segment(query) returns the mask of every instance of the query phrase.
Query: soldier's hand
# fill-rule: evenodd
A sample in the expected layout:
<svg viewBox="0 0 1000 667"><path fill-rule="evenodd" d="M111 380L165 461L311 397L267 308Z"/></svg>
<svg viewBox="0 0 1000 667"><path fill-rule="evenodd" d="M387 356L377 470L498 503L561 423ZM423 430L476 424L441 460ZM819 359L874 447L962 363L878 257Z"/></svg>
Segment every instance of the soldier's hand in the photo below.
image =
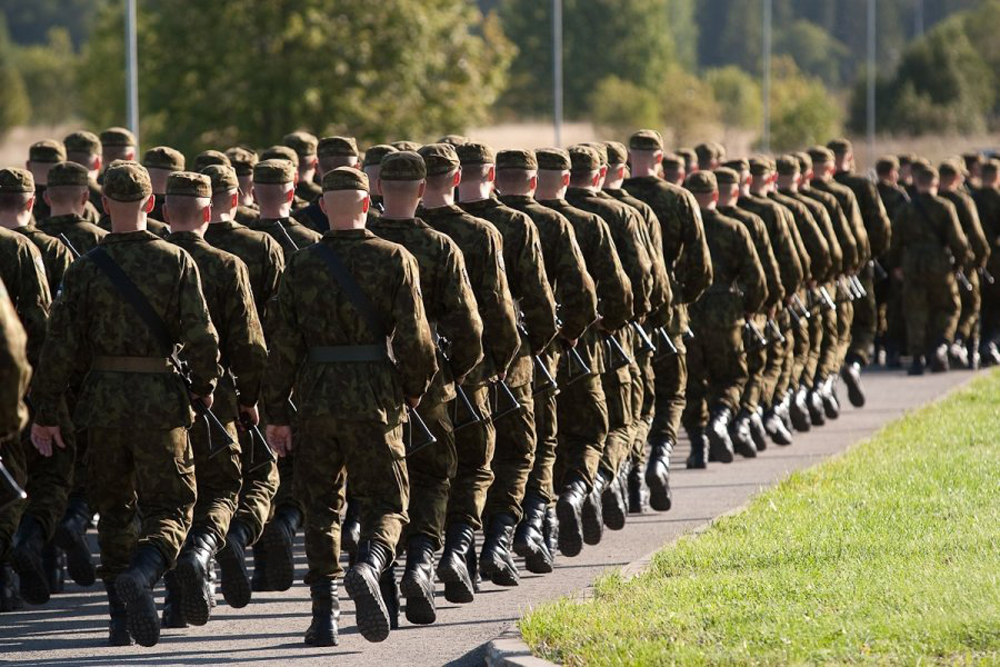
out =
<svg viewBox="0 0 1000 667"><path fill-rule="evenodd" d="M289 454L292 450L292 438L291 427L287 425L266 425L265 434L268 443L278 456L283 458Z"/></svg>
<svg viewBox="0 0 1000 667"><path fill-rule="evenodd" d="M32 443L41 455L45 457L51 457L53 453L52 442L62 449L66 448L63 440L59 426L41 426L36 423L31 426L31 439Z"/></svg>
<svg viewBox="0 0 1000 667"><path fill-rule="evenodd" d="M213 404L214 400L213 394L209 394L205 396L201 396L192 394L193 399L200 401L204 404L207 409L211 409Z"/></svg>
<svg viewBox="0 0 1000 667"><path fill-rule="evenodd" d="M407 403L411 409L416 409L420 403L421 400L420 397L407 397L406 400Z"/></svg>
<svg viewBox="0 0 1000 667"><path fill-rule="evenodd" d="M893 275L896 280L902 282L904 279L904 271L902 267L898 267L893 270Z"/></svg>
<svg viewBox="0 0 1000 667"><path fill-rule="evenodd" d="M259 413L256 405L250 406L241 406L239 408L240 413L246 421L253 425L259 425Z"/></svg>

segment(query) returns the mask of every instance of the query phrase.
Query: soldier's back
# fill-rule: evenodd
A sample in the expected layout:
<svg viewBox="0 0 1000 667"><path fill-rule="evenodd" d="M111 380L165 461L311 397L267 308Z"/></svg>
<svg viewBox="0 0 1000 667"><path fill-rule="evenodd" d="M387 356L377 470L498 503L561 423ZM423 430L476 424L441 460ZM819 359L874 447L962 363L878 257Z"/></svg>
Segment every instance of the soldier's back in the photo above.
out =
<svg viewBox="0 0 1000 667"><path fill-rule="evenodd" d="M263 232L253 230L237 222L225 221L210 224L205 232L205 240L213 246L239 257L247 267L254 299L259 313L263 313L269 300L276 293L285 262L281 246L270 236Z"/></svg>
<svg viewBox="0 0 1000 667"><path fill-rule="evenodd" d="M66 215L49 217L42 220L38 223L39 229L49 235L58 238L63 235L70 243L78 254L84 254L94 247L108 232L82 217L70 214Z"/></svg>

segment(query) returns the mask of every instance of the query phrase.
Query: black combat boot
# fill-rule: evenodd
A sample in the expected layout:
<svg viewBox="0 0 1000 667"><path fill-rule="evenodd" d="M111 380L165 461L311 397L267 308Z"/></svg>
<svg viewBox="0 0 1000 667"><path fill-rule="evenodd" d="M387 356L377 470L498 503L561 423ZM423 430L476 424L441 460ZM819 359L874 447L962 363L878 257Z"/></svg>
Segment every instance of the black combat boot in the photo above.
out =
<svg viewBox="0 0 1000 667"><path fill-rule="evenodd" d="M798 388L793 395L789 407L789 412L794 430L801 432L806 432L810 431L812 425L807 399L808 390L804 384L800 384Z"/></svg>
<svg viewBox="0 0 1000 667"><path fill-rule="evenodd" d="M343 521L341 531L341 549L348 554L348 562L352 567L356 559L357 547L360 540L360 501L355 498L348 496L347 501L347 507Z"/></svg>
<svg viewBox="0 0 1000 667"><path fill-rule="evenodd" d="M705 430L709 444L709 461L715 461L727 464L733 462L734 447L729 435L729 426L732 416L731 410L724 406L718 406L712 412L709 423Z"/></svg>
<svg viewBox="0 0 1000 667"><path fill-rule="evenodd" d="M445 585L445 598L451 603L471 603L474 599L475 590L470 575L466 559L467 552L473 549L475 531L470 525L463 523L453 523L447 530L445 543L443 552L437 567L437 574L439 578Z"/></svg>
<svg viewBox="0 0 1000 667"><path fill-rule="evenodd" d="M66 564L66 556L64 552L55 545L54 541L50 541L43 546L42 555L42 560L46 578L50 594L59 594L64 592L65 586Z"/></svg>
<svg viewBox="0 0 1000 667"><path fill-rule="evenodd" d="M396 568L395 559L385 567L379 580L380 593L385 604L389 619L389 624L390 630L397 630L399 626L400 592L399 587L396 577Z"/></svg>
<svg viewBox="0 0 1000 667"><path fill-rule="evenodd" d="M163 580L165 591L164 604L161 619L161 627L175 629L187 628L188 624L185 619L182 608L183 591L180 581L176 575L176 570L170 570L163 574Z"/></svg>
<svg viewBox="0 0 1000 667"><path fill-rule="evenodd" d="M189 535L187 542L178 559L175 572L182 589L181 608L185 620L195 626L203 626L208 622L212 609L215 605L213 587L210 581L210 573L213 567L213 558L218 546L218 537L203 528L194 528Z"/></svg>
<svg viewBox="0 0 1000 667"><path fill-rule="evenodd" d="M133 639L128 627L128 617L125 605L117 591L114 583L104 582L108 598L110 618L108 644L116 647L133 645Z"/></svg>
<svg viewBox="0 0 1000 667"><path fill-rule="evenodd" d="M929 355L931 370L932 373L941 373L946 372L950 369L947 352L948 348L947 343L942 342L932 349Z"/></svg>
<svg viewBox="0 0 1000 667"><path fill-rule="evenodd" d="M836 376L831 375L827 377L817 390L821 399L825 416L829 420L834 420L840 417L840 406L839 399L836 394L835 385Z"/></svg>
<svg viewBox="0 0 1000 667"><path fill-rule="evenodd" d="M790 433L795 429L791 416L790 409L793 399L793 392L788 389L779 404L775 406L775 413L781 420L786 430Z"/></svg>
<svg viewBox="0 0 1000 667"><path fill-rule="evenodd" d="M750 414L750 430L752 439L756 449L759 453L767 449L767 441L768 437L763 420L764 410L759 404L755 411Z"/></svg>
<svg viewBox="0 0 1000 667"><path fill-rule="evenodd" d="M610 479L601 496L601 508L603 524L610 530L620 530L624 528L627 515L627 506L622 494L621 473ZM629 465L628 460L622 463L623 467Z"/></svg>
<svg viewBox="0 0 1000 667"><path fill-rule="evenodd" d="M465 554L466 565L473 588L474 593L480 593L481 579L478 564L478 555L474 546L475 539L472 544Z"/></svg>
<svg viewBox="0 0 1000 667"><path fill-rule="evenodd" d="M817 427L825 425L826 421L825 413L823 407L823 402L818 388L822 385L823 380L817 377L814 383L814 387L809 390L807 396L807 407L810 420L812 426Z"/></svg>
<svg viewBox="0 0 1000 667"><path fill-rule="evenodd" d="M925 372L925 364L923 356L919 355L914 355L909 369L908 370L908 375L913 376L922 376Z"/></svg>
<svg viewBox="0 0 1000 667"><path fill-rule="evenodd" d="M575 557L581 552L583 544L583 531L582 510L584 502L587 497L587 483L582 479L574 477L565 485L556 505L556 512L558 520L558 538L557 542L560 553L568 557Z"/></svg>
<svg viewBox="0 0 1000 667"><path fill-rule="evenodd" d="M627 505L629 514L643 514L649 504L650 492L645 477L643 466L639 463L632 461L628 471L626 482L627 494Z"/></svg>
<svg viewBox="0 0 1000 667"><path fill-rule="evenodd" d="M971 337L967 344L968 369L975 371L979 369L981 365L980 344L978 333Z"/></svg>
<svg viewBox="0 0 1000 667"><path fill-rule="evenodd" d="M409 622L419 625L433 624L436 619L436 607L434 593L433 567L434 563L434 544L432 538L418 534L410 537L407 543L406 563L400 587L402 595L406 598L406 617Z"/></svg>
<svg viewBox="0 0 1000 667"><path fill-rule="evenodd" d="M56 545L66 553L68 573L75 583L82 586L92 586L96 580L96 570L92 560L91 551L85 537L86 531L90 522L93 517L93 513L84 499L74 497L69 500L65 514L57 526L53 539Z"/></svg>
<svg viewBox="0 0 1000 667"><path fill-rule="evenodd" d="M540 496L527 494L522 502L523 517L516 530L513 543L513 552L525 559L525 565L529 572L540 574L552 573L553 558L545 539L544 524L548 507L548 502Z"/></svg>
<svg viewBox="0 0 1000 667"><path fill-rule="evenodd" d="M948 355L951 363L955 366L959 368L965 369L969 368L969 355L966 341L961 337L956 337L955 341L949 346Z"/></svg>
<svg viewBox="0 0 1000 667"><path fill-rule="evenodd" d="M511 555L512 542L517 522L516 518L508 513L500 513L490 517L485 533L485 537L479 560L479 566L482 576L488 578L496 585L507 587L517 586L519 582L519 573Z"/></svg>
<svg viewBox="0 0 1000 667"><path fill-rule="evenodd" d="M251 590L254 592L264 592L276 590L268 583L267 573L268 553L260 539L252 547L254 567L251 583Z"/></svg>
<svg viewBox="0 0 1000 667"><path fill-rule="evenodd" d="M20 581L20 591L24 600L33 605L42 605L50 600L50 590L42 555L45 544L45 538L41 524L33 516L24 514L13 539L11 561Z"/></svg>
<svg viewBox="0 0 1000 667"><path fill-rule="evenodd" d="M166 569L166 561L158 549L150 545L142 545L135 550L130 567L116 578L114 584L117 594L124 603L127 611L128 631L140 646L150 647L158 644L160 633L160 620L156 612L156 604L151 591Z"/></svg>
<svg viewBox="0 0 1000 667"><path fill-rule="evenodd" d="M252 595L251 584L246 563L246 549L250 536L250 528L240 520L232 519L225 544L217 553L217 560L220 566L221 574L221 590L224 598L229 606L235 608L244 608L249 602Z"/></svg>
<svg viewBox="0 0 1000 667"><path fill-rule="evenodd" d="M0 563L0 612L9 612L23 609L24 604L19 592L19 584L17 574L9 564L5 563Z"/></svg>
<svg viewBox="0 0 1000 667"><path fill-rule="evenodd" d="M599 544L603 536L603 516L601 498L604 491L611 482L610 474L603 469L599 469L592 490L586 497L581 508L581 517L584 543L592 546Z"/></svg>
<svg viewBox="0 0 1000 667"><path fill-rule="evenodd" d="M312 619L310 625L305 634L305 643L311 646L322 647L338 646L339 601L337 595L337 586L334 580L315 583L310 586L310 594L312 602Z"/></svg>
<svg viewBox="0 0 1000 667"><path fill-rule="evenodd" d="M661 438L650 443L651 448L643 478L649 490L649 505L656 511L669 511L672 505L672 495L669 483L669 475L670 455L674 446L674 442L667 438Z"/></svg>
<svg viewBox="0 0 1000 667"><path fill-rule="evenodd" d="M735 452L746 458L756 458L757 450L752 438L750 423L750 413L743 408L732 423L730 430L731 441Z"/></svg>
<svg viewBox="0 0 1000 667"><path fill-rule="evenodd" d="M899 348L899 344L893 341L891 341L886 343L886 356L885 367L888 369L902 369L902 363L901 352Z"/></svg>
<svg viewBox="0 0 1000 667"><path fill-rule="evenodd" d="M993 366L1000 365L1000 350L994 341L990 340L982 344L980 349L982 364L988 367Z"/></svg>
<svg viewBox="0 0 1000 667"><path fill-rule="evenodd" d="M267 582L271 590L286 591L292 586L294 578L294 559L293 555L294 537L301 523L302 515L295 506L286 505L279 508L272 519L265 528L261 540L267 553L265 574L267 578Z"/></svg>
<svg viewBox="0 0 1000 667"><path fill-rule="evenodd" d="M368 642L383 642L390 634L390 618L380 587L380 581L382 573L392 559L391 550L386 545L374 540L367 540L358 544L357 563L348 570L344 578L344 585L348 594L355 604L357 625L360 633Z"/></svg>
<svg viewBox="0 0 1000 667"><path fill-rule="evenodd" d="M707 468L708 450L708 444L704 434L704 429L699 427L688 429L688 434L691 445L690 453L686 461L686 469L703 469Z"/></svg>
<svg viewBox="0 0 1000 667"><path fill-rule="evenodd" d="M848 390L848 399L853 406L859 408L865 406L865 397L861 383L861 370L862 366L861 359L854 355L848 355L841 370L841 376Z"/></svg>
<svg viewBox="0 0 1000 667"><path fill-rule="evenodd" d="M792 436L781 417L777 412L777 408L773 407L765 413L763 423L765 430L770 438L775 444L783 446L791 445L793 441Z"/></svg>
<svg viewBox="0 0 1000 667"><path fill-rule="evenodd" d="M545 515L545 519L543 523L543 532L546 546L554 561L559 542L559 521L556 510L555 505L550 505L547 509Z"/></svg>

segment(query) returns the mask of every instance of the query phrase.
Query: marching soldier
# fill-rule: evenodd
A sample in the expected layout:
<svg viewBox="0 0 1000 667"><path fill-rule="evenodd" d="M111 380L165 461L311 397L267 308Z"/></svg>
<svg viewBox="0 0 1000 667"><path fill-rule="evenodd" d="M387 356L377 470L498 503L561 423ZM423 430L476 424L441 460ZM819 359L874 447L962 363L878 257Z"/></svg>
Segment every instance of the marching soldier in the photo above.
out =
<svg viewBox="0 0 1000 667"><path fill-rule="evenodd" d="M985 162L982 168L982 176L981 187L976 191L974 199L983 229L991 249L990 259L987 264L988 271L994 277L1000 275L1000 181L998 181L998 169L1000 162L995 158ZM983 343L981 351L984 361L990 365L1000 364L1000 353L997 349L997 339L1000 332L1000 283L987 281L984 290L984 305L982 309L982 339Z"/></svg>
<svg viewBox="0 0 1000 667"><path fill-rule="evenodd" d="M894 276L893 267L888 264L888 247L881 256L873 259L882 266L885 275L875 283L876 297L879 308L879 326L876 346L885 352L885 365L889 368L900 368L901 364L899 358L905 344L905 320L902 301L902 285L898 284ZM881 158L876 162L875 169L878 180L876 186L890 221L894 221L897 211L911 199L900 183L900 160L894 156L889 155Z"/></svg>
<svg viewBox="0 0 1000 667"><path fill-rule="evenodd" d="M104 214L101 204L101 187L97 182L97 178L101 171L102 163L102 147L101 142L97 135L87 131L76 131L66 136L63 140L66 152L66 159L82 165L88 170L90 179L88 184L91 203L100 214Z"/></svg>
<svg viewBox="0 0 1000 667"><path fill-rule="evenodd" d="M300 160L304 159L303 154L312 149L315 155L311 158L315 164L315 175L321 180L326 173L340 166L356 167L358 162L358 150L355 138L337 136L325 137L317 142L313 149L307 139L313 135L307 135L305 139L291 138L303 133L296 133L285 137L286 143L299 145ZM322 233L328 228L327 220L320 207L319 193L310 199L311 203L294 214L295 219L315 231ZM297 189L301 197L307 195L310 188L302 186L303 172L300 167L300 180ZM316 185L311 180L309 185Z"/></svg>
<svg viewBox="0 0 1000 667"><path fill-rule="evenodd" d="M260 213L253 195L253 169L259 160L257 153L242 146L228 148L226 154L237 175L239 183L239 201L235 221L243 225L249 225L260 218Z"/></svg>
<svg viewBox="0 0 1000 667"><path fill-rule="evenodd" d="M282 141L284 145L295 151L298 159L298 180L296 186L296 196L308 203L312 203L322 195L322 188L315 180L317 173L318 163L317 150L319 142L316 136L304 131L297 131L284 136Z"/></svg>

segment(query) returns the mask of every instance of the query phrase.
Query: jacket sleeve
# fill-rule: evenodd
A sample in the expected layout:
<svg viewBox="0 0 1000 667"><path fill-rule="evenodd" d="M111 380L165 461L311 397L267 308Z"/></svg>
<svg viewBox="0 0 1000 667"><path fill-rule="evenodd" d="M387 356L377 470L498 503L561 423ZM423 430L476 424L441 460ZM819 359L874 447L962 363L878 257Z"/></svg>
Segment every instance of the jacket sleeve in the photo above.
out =
<svg viewBox="0 0 1000 667"><path fill-rule="evenodd" d="M442 282L438 290L442 297L442 316L438 318L437 325L440 331L451 343L450 365L452 373L457 377L463 377L477 365L483 357L482 337L483 325L469 279L462 254L454 244L449 244L450 252L447 253L441 273Z"/></svg>
<svg viewBox="0 0 1000 667"><path fill-rule="evenodd" d="M398 365L404 397L420 397L426 392L438 368L435 348L420 291L418 263L409 253L404 253L397 274L399 278L391 305L395 333L392 337L392 347L395 358L405 362Z"/></svg>
<svg viewBox="0 0 1000 667"><path fill-rule="evenodd" d="M58 299L53 303L48 331L32 383L31 396L36 409L35 420L40 425L49 426L59 424L59 404L69 385L72 374L82 350L85 333L82 329L86 320L85 304L80 277L87 268L88 262L83 261L73 264L67 273L65 285Z"/></svg>
<svg viewBox="0 0 1000 667"><path fill-rule="evenodd" d="M969 243L960 223L954 204L947 201L943 201L944 207L946 211L945 218L945 228L948 246L949 246L956 261L960 261L969 255L970 249Z"/></svg>
<svg viewBox="0 0 1000 667"><path fill-rule="evenodd" d="M186 252L181 252L180 279L178 285L178 312L179 316L178 339L184 348L184 357L190 369L191 389L196 395L207 395L213 391L220 374L219 359L219 340L217 332L211 320L206 302L203 295L200 276L196 264Z"/></svg>
<svg viewBox="0 0 1000 667"><path fill-rule="evenodd" d="M522 309L528 334L528 341L533 351L540 351L546 347L556 334L555 300L546 273L541 244L537 228L527 215L522 214L523 230L522 238L518 239L520 247L516 249L519 255L516 269Z"/></svg>
<svg viewBox="0 0 1000 667"><path fill-rule="evenodd" d="M265 377L262 392L269 420L276 425L287 425L291 423L291 411L288 403L295 380L297 371L306 358L307 346L298 325L296 282L302 256L289 262L277 292L268 305L268 340L269 350Z"/></svg>
<svg viewBox="0 0 1000 667"><path fill-rule="evenodd" d="M891 240L891 226L887 212L876 187L875 183L865 182L863 186L863 193L862 212L864 219L870 247L869 257L863 260L867 261L872 256L877 257L882 255L889 247Z"/></svg>
<svg viewBox="0 0 1000 667"><path fill-rule="evenodd" d="M760 311L768 295L765 273L749 233L741 224L737 229L739 234L740 242L736 252L741 259L739 274L739 281L744 291L744 310L750 313Z"/></svg>
<svg viewBox="0 0 1000 667"><path fill-rule="evenodd" d="M484 350L500 372L504 373L514 358L520 345L516 316L513 309L513 302L502 261L503 255L502 242L498 233L488 235L481 264L483 268L476 296L484 326Z"/></svg>
<svg viewBox="0 0 1000 667"><path fill-rule="evenodd" d="M582 336L587 327L597 319L597 296L594 281L587 270L586 263L572 227L567 221L561 221L556 252L557 275L555 276L559 301L563 335L573 340Z"/></svg>
<svg viewBox="0 0 1000 667"><path fill-rule="evenodd" d="M592 274L596 280L600 314L607 329L614 330L624 327L633 316L633 295L629 279L621 264L617 250L606 223L595 215L595 221L598 226L594 247L594 256L587 266L593 268Z"/></svg>
<svg viewBox="0 0 1000 667"><path fill-rule="evenodd" d="M711 285L713 278L711 258L709 251L700 210L692 194L684 190L678 204L679 208L678 213L682 221L683 248L675 272L675 278L679 285L679 291L675 291L675 297L679 303L693 303Z"/></svg>
<svg viewBox="0 0 1000 667"><path fill-rule="evenodd" d="M45 274L44 263L39 250L30 241L19 245L16 259L19 271L17 285L18 292L12 295L17 311L28 334L28 362L37 365L45 338L50 306L52 302L51 292Z"/></svg>
<svg viewBox="0 0 1000 667"><path fill-rule="evenodd" d="M778 265L774 255L764 222L758 217L754 215L753 222L755 229L753 236L753 242L765 275L768 296L764 304L767 308L782 302L785 293Z"/></svg>
<svg viewBox="0 0 1000 667"><path fill-rule="evenodd" d="M237 260L237 268L225 299L226 342L225 357L236 378L236 385L239 392L241 406L253 406L258 400L267 354L262 328L256 310L250 288L248 270L242 261Z"/></svg>

